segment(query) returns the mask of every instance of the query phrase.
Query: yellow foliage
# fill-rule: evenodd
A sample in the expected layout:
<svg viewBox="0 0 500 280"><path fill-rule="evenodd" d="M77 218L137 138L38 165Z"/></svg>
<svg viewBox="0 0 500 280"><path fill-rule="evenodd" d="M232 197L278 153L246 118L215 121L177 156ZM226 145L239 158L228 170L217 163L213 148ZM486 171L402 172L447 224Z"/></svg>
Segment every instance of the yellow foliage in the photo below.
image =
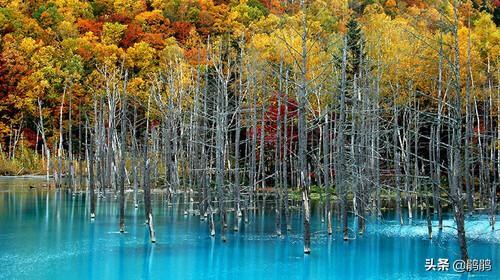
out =
<svg viewBox="0 0 500 280"><path fill-rule="evenodd" d="M113 66L114 66L120 61L124 58L124 51L120 48L115 45L108 45L100 43L98 43L94 45L95 58L98 64L102 65Z"/></svg>
<svg viewBox="0 0 500 280"><path fill-rule="evenodd" d="M146 4L145 0L114 0L113 5L116 12L124 14L129 14L134 15L142 12L146 10Z"/></svg>
<svg viewBox="0 0 500 280"><path fill-rule="evenodd" d="M396 1L394 0L388 0L385 2L385 6L389 8L397 7L396 6Z"/></svg>
<svg viewBox="0 0 500 280"><path fill-rule="evenodd" d="M28 57L32 55L35 50L40 47L41 47L42 43L38 43L33 39L30 37L26 37L21 40L20 46L20 50L22 50Z"/></svg>
<svg viewBox="0 0 500 280"><path fill-rule="evenodd" d="M122 38L123 34L127 27L126 25L123 25L119 23L110 23L108 22L103 25L102 36L101 40L104 44L108 44L109 45L113 44L117 45L120 41Z"/></svg>
<svg viewBox="0 0 500 280"><path fill-rule="evenodd" d="M155 49L149 46L149 44L145 42L140 42L135 44L131 47L127 49L126 56L126 63L128 67L135 67L141 70L148 69L153 66L155 55Z"/></svg>

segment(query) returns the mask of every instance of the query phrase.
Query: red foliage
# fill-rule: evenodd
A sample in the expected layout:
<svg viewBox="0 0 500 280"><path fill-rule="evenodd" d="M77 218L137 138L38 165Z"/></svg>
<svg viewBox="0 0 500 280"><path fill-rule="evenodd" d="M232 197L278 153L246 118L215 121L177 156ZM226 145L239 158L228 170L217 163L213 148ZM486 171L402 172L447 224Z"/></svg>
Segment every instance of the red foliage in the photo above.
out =
<svg viewBox="0 0 500 280"><path fill-rule="evenodd" d="M152 119L154 120L151 120L150 125L150 129L158 129L160 126L160 121L156 119Z"/></svg>
<svg viewBox="0 0 500 280"><path fill-rule="evenodd" d="M9 84L10 80L7 76L8 76L8 69L5 61L1 52L0 53L0 100L3 100L7 94L11 89L12 85Z"/></svg>
<svg viewBox="0 0 500 280"><path fill-rule="evenodd" d="M161 33L165 36L163 37L169 37L173 35L174 33L171 27L170 28L169 23L168 21L163 24L150 26L151 28L151 33Z"/></svg>
<svg viewBox="0 0 500 280"><path fill-rule="evenodd" d="M79 46L76 51L76 53L82 57L84 61L88 61L92 59L93 55L93 53L91 49L87 46Z"/></svg>
<svg viewBox="0 0 500 280"><path fill-rule="evenodd" d="M425 8L427 5L424 1L420 0L404 0L404 1L408 7L417 7L421 9Z"/></svg>
<svg viewBox="0 0 500 280"><path fill-rule="evenodd" d="M113 13L115 14L107 15L100 17L99 21L104 22L117 22L121 24L127 25L128 24L132 21L132 18L129 16L124 14L118 13Z"/></svg>
<svg viewBox="0 0 500 280"><path fill-rule="evenodd" d="M281 1L265 0L260 0L260 1L271 13L279 15L283 13L285 9L282 6L280 2Z"/></svg>
<svg viewBox="0 0 500 280"><path fill-rule="evenodd" d="M271 0L262 0L258 1L260 2L269 10L271 10L273 6L272 2L274 1Z"/></svg>
<svg viewBox="0 0 500 280"><path fill-rule="evenodd" d="M21 112L19 108L15 106L17 100L25 98L23 94L18 88L18 85L22 78L30 74L31 70L27 67L22 58L11 53L7 55L0 53L0 123L5 125L14 124L16 119L19 119L20 112ZM5 139L0 138L0 141L4 141Z"/></svg>
<svg viewBox="0 0 500 280"><path fill-rule="evenodd" d="M17 63L13 65L9 65L9 63L0 55L0 101L8 97L8 95L16 95L17 90L17 86L23 77L27 76L31 72L26 65L21 63Z"/></svg>
<svg viewBox="0 0 500 280"><path fill-rule="evenodd" d="M142 38L143 32L141 26L135 23L132 23L128 25L126 31L125 29L124 35L120 43L120 47L127 48L140 41L141 36Z"/></svg>
<svg viewBox="0 0 500 280"><path fill-rule="evenodd" d="M15 29L12 23L5 23L3 27L1 28L0 29L0 35L2 35L2 36L15 31Z"/></svg>
<svg viewBox="0 0 500 280"><path fill-rule="evenodd" d="M174 31L174 35L178 42L183 43L186 41L189 36L191 30L194 28L192 24L188 22L178 21L180 22L174 22L172 25Z"/></svg>
<svg viewBox="0 0 500 280"><path fill-rule="evenodd" d="M192 65L204 64L207 63L206 58L206 49L202 48L191 48L185 52L185 57L189 62Z"/></svg>
<svg viewBox="0 0 500 280"><path fill-rule="evenodd" d="M102 27L103 23L101 22L97 22L93 20L85 19L79 19L77 22L77 27L80 33L84 34L82 33L92 32L94 35L99 36L102 31Z"/></svg>
<svg viewBox="0 0 500 280"><path fill-rule="evenodd" d="M164 45L164 38L163 34L153 33L144 33L141 37L141 41L147 42L151 47L158 49L163 49Z"/></svg>
<svg viewBox="0 0 500 280"><path fill-rule="evenodd" d="M197 24L199 33L203 35L203 36L207 36L210 32L210 27L212 27L215 21L213 15L209 12L205 10L201 10L198 16L199 20Z"/></svg>
<svg viewBox="0 0 500 280"><path fill-rule="evenodd" d="M287 119L286 129L287 131L288 143L290 144L297 141L297 127L296 127L298 103L293 98L288 98L287 107L285 104L285 97L282 95L281 106L278 106L278 93L274 93L274 95L268 104L264 117L264 129L262 129L262 121L258 120L256 133L257 141L259 141L263 131L264 131L264 141L267 146L274 149L277 139L277 134L278 114L282 123L281 128L281 133L284 133L285 126L283 122L286 113ZM251 139L253 136L253 132L251 127L248 134Z"/></svg>
<svg viewBox="0 0 500 280"><path fill-rule="evenodd" d="M28 128L24 128L23 131L23 137L25 141L23 144L32 149L36 148L35 147L37 138L36 139L37 134L32 129ZM40 138L39 140L41 140Z"/></svg>

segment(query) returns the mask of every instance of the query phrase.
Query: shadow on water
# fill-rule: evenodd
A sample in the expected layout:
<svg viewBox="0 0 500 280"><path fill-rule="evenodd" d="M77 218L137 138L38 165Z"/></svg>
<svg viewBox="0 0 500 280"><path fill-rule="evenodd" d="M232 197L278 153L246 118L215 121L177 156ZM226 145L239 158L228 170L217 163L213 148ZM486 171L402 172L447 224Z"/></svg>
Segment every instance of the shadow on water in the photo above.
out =
<svg viewBox="0 0 500 280"><path fill-rule="evenodd" d="M0 178L0 279L247 279L469 279L499 279L500 232L489 230L487 218L479 216L469 219L466 225L471 258L492 260L493 272L460 274L451 271L425 272L425 258L448 258L451 263L460 256L451 217L446 215L443 232L439 232L435 223L433 241L428 240L425 221L418 214L409 226L407 220L402 227L394 218L394 213L385 213L381 221L370 218L364 235L355 235L357 221L351 217L349 223L351 240L344 242L338 229L338 220L333 221L335 232L329 237L316 205L312 213L312 255L304 256L302 249L302 223L300 211L294 210L292 214L292 232L287 232L283 224L283 236L276 236L272 205L265 206L265 210L249 211L249 224L234 219L234 215L228 214L227 242L223 243L219 235L209 237L207 222L194 215L184 215L185 206L177 203L169 205L157 197L153 204L158 243L150 244L148 230L144 223L144 211L142 203L136 210L129 195L126 205L126 233L118 234L118 201L113 195L98 200L96 220L90 220L88 201L80 194L74 196L63 190L47 189L43 179L30 178L26 179ZM232 231L234 222L240 223L238 232ZM217 234L221 230L217 222Z"/></svg>

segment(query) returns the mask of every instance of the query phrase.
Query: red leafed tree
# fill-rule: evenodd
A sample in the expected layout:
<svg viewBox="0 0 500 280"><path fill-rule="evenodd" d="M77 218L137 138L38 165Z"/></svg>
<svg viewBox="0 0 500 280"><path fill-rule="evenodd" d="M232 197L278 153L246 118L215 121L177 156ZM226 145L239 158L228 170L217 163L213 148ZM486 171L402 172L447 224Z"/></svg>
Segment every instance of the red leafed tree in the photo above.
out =
<svg viewBox="0 0 500 280"><path fill-rule="evenodd" d="M33 129L29 128L24 128L22 134L23 132L23 140L24 140L23 144L27 146L28 148L33 149L35 148L37 139L37 136L36 132ZM40 139L38 139L38 140L42 140Z"/></svg>
<svg viewBox="0 0 500 280"><path fill-rule="evenodd" d="M139 42L143 34L142 27L135 23L132 23L128 25L126 31L125 29L124 35L120 43L120 47L127 48L133 45L137 42Z"/></svg>
<svg viewBox="0 0 500 280"><path fill-rule="evenodd" d="M0 141L4 142L6 128L16 123L20 118L21 112L15 105L16 100L21 100L24 96L18 89L18 85L21 80L31 72L26 63L25 59L18 54L17 52L4 50L4 53L0 53Z"/></svg>
<svg viewBox="0 0 500 280"><path fill-rule="evenodd" d="M178 42L183 43L186 41L189 36L190 32L194 27L191 23L187 22L179 21L181 22L174 22L172 25L174 31L174 35Z"/></svg>
<svg viewBox="0 0 500 280"><path fill-rule="evenodd" d="M197 47L189 49L185 53L185 57L189 62L192 65L204 64L207 63L206 58L207 57L206 50L205 48L195 48Z"/></svg>
<svg viewBox="0 0 500 280"><path fill-rule="evenodd" d="M102 16L99 20L102 22L117 22L121 24L125 25L129 24L132 20L130 16L120 13L114 13L114 14Z"/></svg>
<svg viewBox="0 0 500 280"><path fill-rule="evenodd" d="M151 47L158 49L163 49L164 45L164 36L163 34L155 33L144 33L141 38L141 41L147 42Z"/></svg>
<svg viewBox="0 0 500 280"><path fill-rule="evenodd" d="M83 33L91 32L95 35L99 37L102 30L102 27L103 23L88 19L79 19L77 22L77 27L80 33L84 34Z"/></svg>
<svg viewBox="0 0 500 280"><path fill-rule="evenodd" d="M278 97L278 93L274 93L273 96L267 105L266 111L264 115L264 129L262 129L262 123L259 119L257 123L256 136L259 143L262 131L264 131L264 145L268 148L274 150L277 141L278 125L278 116L282 124L281 127L281 133L283 133L286 127L288 141L288 145L295 143L297 140L297 112L298 105L297 101L289 97L287 101L288 108L286 108L284 95L281 98L281 104L279 107ZM252 128L249 132L249 137L253 138ZM285 117L286 113L287 122L286 126L283 124Z"/></svg>

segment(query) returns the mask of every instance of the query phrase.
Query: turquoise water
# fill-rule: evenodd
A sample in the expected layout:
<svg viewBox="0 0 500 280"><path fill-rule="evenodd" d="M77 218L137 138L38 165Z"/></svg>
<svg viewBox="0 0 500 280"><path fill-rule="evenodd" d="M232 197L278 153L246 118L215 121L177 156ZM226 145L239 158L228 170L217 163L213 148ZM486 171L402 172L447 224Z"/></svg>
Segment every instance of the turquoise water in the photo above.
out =
<svg viewBox="0 0 500 280"><path fill-rule="evenodd" d="M371 221L364 236L352 236L353 240L344 243L339 232L328 237L317 211L313 211L312 232L312 254L307 257L303 253L300 212L293 213L292 232L282 237L274 235L274 211L269 209L251 214L249 225L242 223L239 233L229 230L227 242L223 243L218 236L214 238L209 237L206 222L200 221L199 216L183 215L184 209L178 205L169 207L157 199L154 203L155 223L158 243L151 244L144 222L142 204L137 211L128 199L126 214L127 233L123 234L118 233L118 202L113 196L99 201L96 221L90 222L88 206L83 195L72 196L64 191L48 190L42 187L43 180L30 178L24 179L0 178L0 279L223 279L423 279L500 279L500 231L490 232L486 218L477 218L467 222L470 256L476 259L491 259L493 271L462 274L453 272L452 266L448 272L437 271L425 272L425 258L449 258L451 263L460 257L451 219L445 220L445 229L440 234L435 227L435 238L431 241L426 239L426 226L422 220L415 219L412 226L400 226L386 216L381 223ZM355 228L355 220L350 220L350 227ZM232 229L233 220L229 219L229 229ZM30 190L29 185L38 187Z"/></svg>

